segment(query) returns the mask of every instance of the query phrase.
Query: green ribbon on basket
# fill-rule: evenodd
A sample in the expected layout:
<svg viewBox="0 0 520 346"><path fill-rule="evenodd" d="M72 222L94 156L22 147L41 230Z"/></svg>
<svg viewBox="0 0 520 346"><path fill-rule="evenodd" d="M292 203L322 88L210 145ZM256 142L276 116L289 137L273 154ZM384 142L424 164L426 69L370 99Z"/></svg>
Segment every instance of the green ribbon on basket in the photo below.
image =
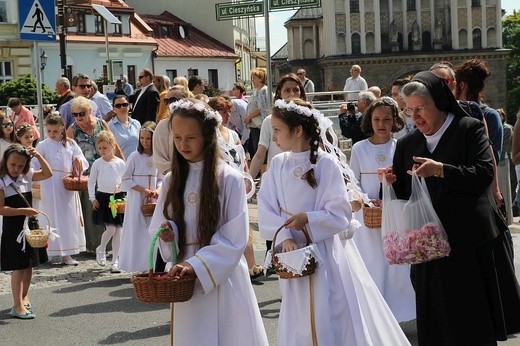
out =
<svg viewBox="0 0 520 346"><path fill-rule="evenodd" d="M160 234L166 230L165 228L161 227L154 233L149 250L149 270L153 272L154 266L154 253L155 245ZM177 255L176 246L174 241L172 241L172 263L177 263Z"/></svg>
<svg viewBox="0 0 520 346"><path fill-rule="evenodd" d="M109 199L109 203L108 206L110 209L113 217L115 218L117 215L117 207L120 202L126 202L126 197L122 199L115 199L114 195L111 195Z"/></svg>

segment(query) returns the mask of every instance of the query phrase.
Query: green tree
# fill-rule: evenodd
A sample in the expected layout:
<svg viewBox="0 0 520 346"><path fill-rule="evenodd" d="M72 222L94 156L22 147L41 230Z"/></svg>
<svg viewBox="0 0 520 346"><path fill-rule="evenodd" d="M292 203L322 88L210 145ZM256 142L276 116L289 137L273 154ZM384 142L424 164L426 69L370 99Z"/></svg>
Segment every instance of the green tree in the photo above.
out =
<svg viewBox="0 0 520 346"><path fill-rule="evenodd" d="M513 122L516 114L520 107L520 12L514 10L512 14L505 17L503 21L503 47L512 50L508 58L506 75L507 81L507 104L506 109L507 113Z"/></svg>
<svg viewBox="0 0 520 346"><path fill-rule="evenodd" d="M25 75L4 83L0 84L0 105L6 105L9 98L12 97L18 97L24 105L37 105L37 84L35 79L29 75ZM43 104L55 104L59 99L59 95L49 88L47 85L43 84L42 95Z"/></svg>

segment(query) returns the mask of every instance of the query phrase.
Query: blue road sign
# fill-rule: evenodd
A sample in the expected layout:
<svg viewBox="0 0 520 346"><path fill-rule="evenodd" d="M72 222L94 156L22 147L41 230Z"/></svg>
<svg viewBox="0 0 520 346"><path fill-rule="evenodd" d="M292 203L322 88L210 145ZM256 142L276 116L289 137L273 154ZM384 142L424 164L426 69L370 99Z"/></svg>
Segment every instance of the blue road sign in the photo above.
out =
<svg viewBox="0 0 520 346"><path fill-rule="evenodd" d="M20 38L21 40L44 41L56 41L56 17L54 0L18 0L19 12L19 20Z"/></svg>

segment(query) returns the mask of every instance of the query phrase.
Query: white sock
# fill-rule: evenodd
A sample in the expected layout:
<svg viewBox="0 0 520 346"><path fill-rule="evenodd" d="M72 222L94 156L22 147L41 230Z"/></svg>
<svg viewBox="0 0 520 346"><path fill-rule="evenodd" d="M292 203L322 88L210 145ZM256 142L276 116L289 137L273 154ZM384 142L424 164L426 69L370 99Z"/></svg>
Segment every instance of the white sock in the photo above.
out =
<svg viewBox="0 0 520 346"><path fill-rule="evenodd" d="M100 245L101 251L102 249L104 253L106 250L106 248L108 243L113 236L116 231L116 230L115 226L111 225L106 225L106 229L103 233L101 237Z"/></svg>
<svg viewBox="0 0 520 346"><path fill-rule="evenodd" d="M122 237L122 231L121 227L117 227L116 229L115 227L115 232L112 239L112 245L113 255L112 262L117 264L118 262L120 250L120 246Z"/></svg>

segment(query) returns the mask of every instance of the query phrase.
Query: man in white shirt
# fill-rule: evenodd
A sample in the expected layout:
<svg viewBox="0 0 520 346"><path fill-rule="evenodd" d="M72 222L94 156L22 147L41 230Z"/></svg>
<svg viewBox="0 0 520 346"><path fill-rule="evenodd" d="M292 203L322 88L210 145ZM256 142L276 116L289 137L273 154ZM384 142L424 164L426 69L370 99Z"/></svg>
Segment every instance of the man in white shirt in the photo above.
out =
<svg viewBox="0 0 520 346"><path fill-rule="evenodd" d="M302 68L301 68L297 70L297 75L303 86L306 94L315 92L315 87L313 81L306 77L306 70ZM308 101L312 101L313 96L311 96L307 95L307 99Z"/></svg>
<svg viewBox="0 0 520 346"><path fill-rule="evenodd" d="M351 76L346 80L345 85L343 90L348 92L344 100L351 101L356 101L358 97L359 91L364 91L368 89L367 81L361 76L361 67L358 65L353 65L350 70Z"/></svg>

